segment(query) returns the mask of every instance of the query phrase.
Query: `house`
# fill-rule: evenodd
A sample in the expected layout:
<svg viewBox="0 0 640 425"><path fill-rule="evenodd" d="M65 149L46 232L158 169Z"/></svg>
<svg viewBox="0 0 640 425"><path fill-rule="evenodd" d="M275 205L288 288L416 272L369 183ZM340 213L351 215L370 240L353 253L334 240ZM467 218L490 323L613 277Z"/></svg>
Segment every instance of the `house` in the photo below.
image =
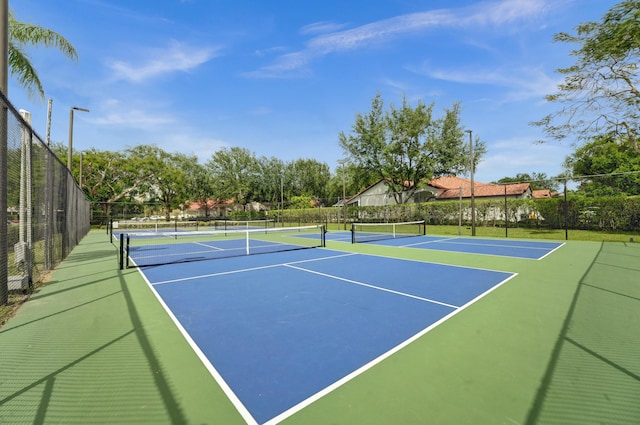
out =
<svg viewBox="0 0 640 425"><path fill-rule="evenodd" d="M394 205L398 203L393 193L389 191L389 187L386 179L381 179L354 196L346 200L347 206L375 206ZM416 189L413 193L408 203L426 202L434 199L437 195L437 190L433 187L428 187Z"/></svg>
<svg viewBox="0 0 640 425"><path fill-rule="evenodd" d="M471 180L453 176L444 176L431 179L427 185L416 190L407 203L418 203L422 202L457 199L461 198L466 199L471 198ZM503 185L474 182L474 198L493 199L506 197L523 199L533 197L533 192L529 183L516 183ZM397 204L394 194L389 192L389 186L386 179L381 179L346 201L348 206L380 206Z"/></svg>
<svg viewBox="0 0 640 425"><path fill-rule="evenodd" d="M490 199L494 199L498 198L503 199L506 197L516 199L533 198L533 192L529 183L515 183L503 185L495 184L487 184L479 182L474 182L474 198ZM464 199L471 198L471 181L469 180L456 177L441 177L430 180L429 185L436 187L443 191L437 196L437 200L458 199L461 197Z"/></svg>
<svg viewBox="0 0 640 425"><path fill-rule="evenodd" d="M552 198L557 196L558 194L557 192L549 190L550 189L543 189L539 190L533 190L532 196L537 199Z"/></svg>
<svg viewBox="0 0 640 425"><path fill-rule="evenodd" d="M186 209L185 214L191 217L223 217L227 216L228 211L233 210L235 204L234 203L233 199L224 201L214 200L209 200L205 203L200 201L193 201L195 202L187 201L185 203Z"/></svg>

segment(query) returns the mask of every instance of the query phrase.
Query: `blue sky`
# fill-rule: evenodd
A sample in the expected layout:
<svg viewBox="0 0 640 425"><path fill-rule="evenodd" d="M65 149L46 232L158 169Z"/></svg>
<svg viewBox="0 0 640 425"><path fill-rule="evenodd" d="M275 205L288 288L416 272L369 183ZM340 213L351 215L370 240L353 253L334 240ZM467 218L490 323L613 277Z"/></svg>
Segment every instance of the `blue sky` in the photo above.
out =
<svg viewBox="0 0 640 425"><path fill-rule="evenodd" d="M129 0L16 0L9 3L17 19L55 30L72 42L79 54L79 62L71 62L54 49L38 49L28 52L44 84L47 99L53 99L52 141L67 144L70 109L74 105L91 111L74 113L74 149L119 150L139 144L154 144L170 152L194 153L203 164L219 148L239 146L261 156L274 156L286 161L309 157L328 164L333 170L343 156L337 134L350 132L356 114L369 112L372 98L379 92L387 104L400 104L404 95L414 106L419 99L428 104L434 101L436 114L459 100L462 107L462 124L487 144L488 152L476 171L476 180L486 182L523 172L544 172L551 176L559 173L565 156L572 151L571 141L534 144L543 136L540 129L528 125L558 107L544 102L544 95L552 92L561 80L555 69L571 64L570 46L552 42L553 35L561 31L572 32L577 24L599 19L617 0L375 0L359 1ZM47 100L31 99L11 76L8 95L15 107L31 111L34 129L44 138L46 130Z"/></svg>

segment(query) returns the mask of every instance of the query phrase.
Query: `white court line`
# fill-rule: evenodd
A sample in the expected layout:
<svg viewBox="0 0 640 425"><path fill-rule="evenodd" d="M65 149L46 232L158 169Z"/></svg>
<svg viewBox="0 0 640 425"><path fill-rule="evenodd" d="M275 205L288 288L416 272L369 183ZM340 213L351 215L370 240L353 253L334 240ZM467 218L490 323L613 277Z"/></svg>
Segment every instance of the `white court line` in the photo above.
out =
<svg viewBox="0 0 640 425"><path fill-rule="evenodd" d="M561 243L559 246L550 251L546 254L539 258L539 260L541 260L545 258L547 256L553 253L557 250L565 245L565 243Z"/></svg>
<svg viewBox="0 0 640 425"><path fill-rule="evenodd" d="M225 250L224 248L220 248L216 246L209 245L208 243L198 242L193 242L194 244L199 245L216 250L220 251L224 251Z"/></svg>
<svg viewBox="0 0 640 425"><path fill-rule="evenodd" d="M165 257L177 257L192 256L201 254L205 254L213 252L219 252L214 250L209 249L207 250L191 251L185 252L163 253L162 256ZM134 257L138 260L142 260L152 258L157 258L158 256L157 254L143 255L137 255L136 256L134 252ZM222 249L222 251L242 251L247 249L245 248L231 248L227 249ZM210 249L211 247L206 246Z"/></svg>
<svg viewBox="0 0 640 425"><path fill-rule="evenodd" d="M138 269L139 272L160 304L178 329L187 342L191 347L210 374L218 384L234 406L248 425L259 425L253 416L213 365L180 322L148 279L142 270Z"/></svg>
<svg viewBox="0 0 640 425"><path fill-rule="evenodd" d="M440 242L449 243L457 245L462 245L490 247L510 248L519 249L545 250L549 248L530 246L525 246L506 244L507 245L499 244L488 244L468 242L460 242L454 241L459 238L452 238L450 239L443 239L435 241L429 241L413 244L407 245L403 245L400 247L410 247L414 246L430 244L436 242Z"/></svg>
<svg viewBox="0 0 640 425"><path fill-rule="evenodd" d="M321 398L358 376L417 340L453 316L487 295L515 277L516 272L480 295L460 307L437 302L436 303L451 307L453 311L406 340L357 369L341 378L303 401L267 421L262 425L275 425L312 404ZM218 383L248 425L259 425L255 419L218 372L178 320L149 281L141 269L138 270L163 307L212 376ZM317 274L380 290L420 299L426 302L434 302L434 301L382 288L305 269L292 265L303 263L357 255L364 255L368 256L371 254L349 253L341 255L323 257L273 265L212 274L195 278L242 272L265 268L284 266L299 270ZM378 257L407 261L417 261L384 256ZM478 269L472 267L447 265L447 266L474 269ZM175 281L189 280L194 278L176 279ZM167 283L172 281L155 283Z"/></svg>
<svg viewBox="0 0 640 425"><path fill-rule="evenodd" d="M319 261L336 258L358 255L357 253L348 253L340 255L323 257L308 259L291 262L274 264L249 268L228 271L188 277L155 282L150 285L158 285L176 282L195 280L218 276L240 273L272 268L294 264L299 264L309 262Z"/></svg>
<svg viewBox="0 0 640 425"><path fill-rule="evenodd" d="M425 245L434 243L445 242L456 239L459 239L454 237L452 238L445 238L428 241L420 242L412 244L404 245L400 246L403 247L409 247L421 245Z"/></svg>
<svg viewBox="0 0 640 425"><path fill-rule="evenodd" d="M518 274L514 273L485 292L440 319L429 326L388 351L340 379L326 387L322 390L277 416L266 422L262 425L275 425L307 407L333 391L365 372L412 343L416 341L438 326L506 283Z"/></svg>
<svg viewBox="0 0 640 425"><path fill-rule="evenodd" d="M385 288L361 282L337 276L319 272L312 270L306 269L288 264L284 264L284 266L294 269L310 273L319 275L325 277L350 283L374 289L419 300L423 301L448 307L454 309L460 308L457 306L434 300L406 293Z"/></svg>

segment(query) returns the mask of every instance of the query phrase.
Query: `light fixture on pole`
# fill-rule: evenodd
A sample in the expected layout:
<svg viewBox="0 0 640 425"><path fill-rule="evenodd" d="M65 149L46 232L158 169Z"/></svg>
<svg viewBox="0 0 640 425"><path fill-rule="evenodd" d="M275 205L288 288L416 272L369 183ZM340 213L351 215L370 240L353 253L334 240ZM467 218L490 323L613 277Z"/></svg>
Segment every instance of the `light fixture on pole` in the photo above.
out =
<svg viewBox="0 0 640 425"><path fill-rule="evenodd" d="M472 236L476 236L475 215L475 197L474 188L475 190L474 183L474 160L473 149L472 130L465 130L465 132L469 133L469 145L470 153L469 151L470 159L470 182L471 186L470 190L471 194L471 216L472 232Z"/></svg>
<svg viewBox="0 0 640 425"><path fill-rule="evenodd" d="M82 108L76 106L72 106L70 110L69 136L68 145L68 156L67 167L70 172L72 171L72 163L73 131L73 126L74 110L86 112L90 112L88 109Z"/></svg>

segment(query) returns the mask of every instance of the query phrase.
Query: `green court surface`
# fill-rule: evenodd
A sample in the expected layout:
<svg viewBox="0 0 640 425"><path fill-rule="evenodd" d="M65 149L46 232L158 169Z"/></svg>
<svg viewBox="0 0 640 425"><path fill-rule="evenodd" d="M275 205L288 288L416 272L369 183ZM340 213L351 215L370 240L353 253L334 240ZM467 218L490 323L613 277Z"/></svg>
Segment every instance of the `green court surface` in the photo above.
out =
<svg viewBox="0 0 640 425"><path fill-rule="evenodd" d="M518 273L516 277L390 357L281 422L287 424L640 424L640 343L640 244L571 241L541 261L456 253L327 242L328 248ZM103 232L92 231L54 272L49 283L40 289L0 331L0 424L243 424L243 419L182 336L136 269L118 270L116 250Z"/></svg>

